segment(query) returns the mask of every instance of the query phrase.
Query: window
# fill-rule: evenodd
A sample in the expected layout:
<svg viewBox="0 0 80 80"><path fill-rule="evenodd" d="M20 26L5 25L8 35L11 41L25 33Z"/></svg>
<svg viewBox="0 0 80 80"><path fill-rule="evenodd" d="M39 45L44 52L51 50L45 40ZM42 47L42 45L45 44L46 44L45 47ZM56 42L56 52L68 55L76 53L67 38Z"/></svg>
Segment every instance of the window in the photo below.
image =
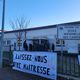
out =
<svg viewBox="0 0 80 80"><path fill-rule="evenodd" d="M9 40L7 40L7 45L10 45L11 43L11 41Z"/></svg>
<svg viewBox="0 0 80 80"><path fill-rule="evenodd" d="M34 39L33 42L33 44L39 44L39 39Z"/></svg>
<svg viewBox="0 0 80 80"><path fill-rule="evenodd" d="M5 44L3 45L6 45L6 41L2 42Z"/></svg>

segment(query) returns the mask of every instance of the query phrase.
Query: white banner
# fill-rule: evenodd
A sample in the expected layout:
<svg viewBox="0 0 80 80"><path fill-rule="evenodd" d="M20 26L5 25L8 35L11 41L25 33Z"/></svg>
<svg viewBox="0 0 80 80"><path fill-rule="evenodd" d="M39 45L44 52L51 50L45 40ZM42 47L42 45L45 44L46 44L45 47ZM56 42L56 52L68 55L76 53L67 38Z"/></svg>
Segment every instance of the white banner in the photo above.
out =
<svg viewBox="0 0 80 80"><path fill-rule="evenodd" d="M46 78L50 78L51 79L56 80L57 74L57 53L47 52L29 52L23 51L25 52L21 51L22 52L18 51L14 51L13 54L13 61L14 65L13 69L28 73L29 73L41 76Z"/></svg>
<svg viewBox="0 0 80 80"><path fill-rule="evenodd" d="M80 66L80 55L78 55L79 64Z"/></svg>
<svg viewBox="0 0 80 80"><path fill-rule="evenodd" d="M79 40L80 38L80 25L74 25L76 26L72 25L59 25L58 28L57 32L58 30L58 38L61 39L66 39L66 40L70 39L75 40Z"/></svg>

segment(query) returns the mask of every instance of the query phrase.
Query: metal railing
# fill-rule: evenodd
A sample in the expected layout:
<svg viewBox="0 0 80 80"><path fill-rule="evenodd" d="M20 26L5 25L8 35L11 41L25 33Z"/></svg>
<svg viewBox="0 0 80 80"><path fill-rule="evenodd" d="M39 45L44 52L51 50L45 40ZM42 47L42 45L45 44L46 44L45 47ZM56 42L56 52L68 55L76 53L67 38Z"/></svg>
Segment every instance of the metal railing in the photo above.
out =
<svg viewBox="0 0 80 80"><path fill-rule="evenodd" d="M58 57L57 60L58 58L57 63L58 61L57 65L58 63L57 67L58 71L57 70L58 74L62 74L76 77L80 77L80 68L78 60L78 54L74 54L64 53L62 58L61 60L61 55L59 51L58 53Z"/></svg>

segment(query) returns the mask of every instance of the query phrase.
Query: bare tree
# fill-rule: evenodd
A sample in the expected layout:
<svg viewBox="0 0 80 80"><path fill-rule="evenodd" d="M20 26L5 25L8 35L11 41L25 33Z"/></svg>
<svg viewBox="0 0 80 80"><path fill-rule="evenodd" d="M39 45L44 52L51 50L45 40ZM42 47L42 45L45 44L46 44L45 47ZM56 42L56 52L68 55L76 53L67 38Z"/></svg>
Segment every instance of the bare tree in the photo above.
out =
<svg viewBox="0 0 80 80"><path fill-rule="evenodd" d="M16 35L19 48L20 51L20 45L22 37L22 33L24 32L20 31L20 30L24 29L25 40L26 38L26 32L25 28L26 30L30 23L30 20L26 21L26 19L22 17L22 18L19 19L18 17L15 21L11 21L10 24L13 30L19 30L14 34Z"/></svg>

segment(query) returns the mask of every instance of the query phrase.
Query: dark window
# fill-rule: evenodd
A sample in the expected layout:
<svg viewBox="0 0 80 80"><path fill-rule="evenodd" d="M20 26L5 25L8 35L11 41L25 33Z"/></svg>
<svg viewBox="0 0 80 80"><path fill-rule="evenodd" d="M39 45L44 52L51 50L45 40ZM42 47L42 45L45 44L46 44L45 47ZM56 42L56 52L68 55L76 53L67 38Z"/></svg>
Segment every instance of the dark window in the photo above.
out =
<svg viewBox="0 0 80 80"><path fill-rule="evenodd" d="M7 45L10 45L11 43L11 41L9 40L7 40Z"/></svg>

